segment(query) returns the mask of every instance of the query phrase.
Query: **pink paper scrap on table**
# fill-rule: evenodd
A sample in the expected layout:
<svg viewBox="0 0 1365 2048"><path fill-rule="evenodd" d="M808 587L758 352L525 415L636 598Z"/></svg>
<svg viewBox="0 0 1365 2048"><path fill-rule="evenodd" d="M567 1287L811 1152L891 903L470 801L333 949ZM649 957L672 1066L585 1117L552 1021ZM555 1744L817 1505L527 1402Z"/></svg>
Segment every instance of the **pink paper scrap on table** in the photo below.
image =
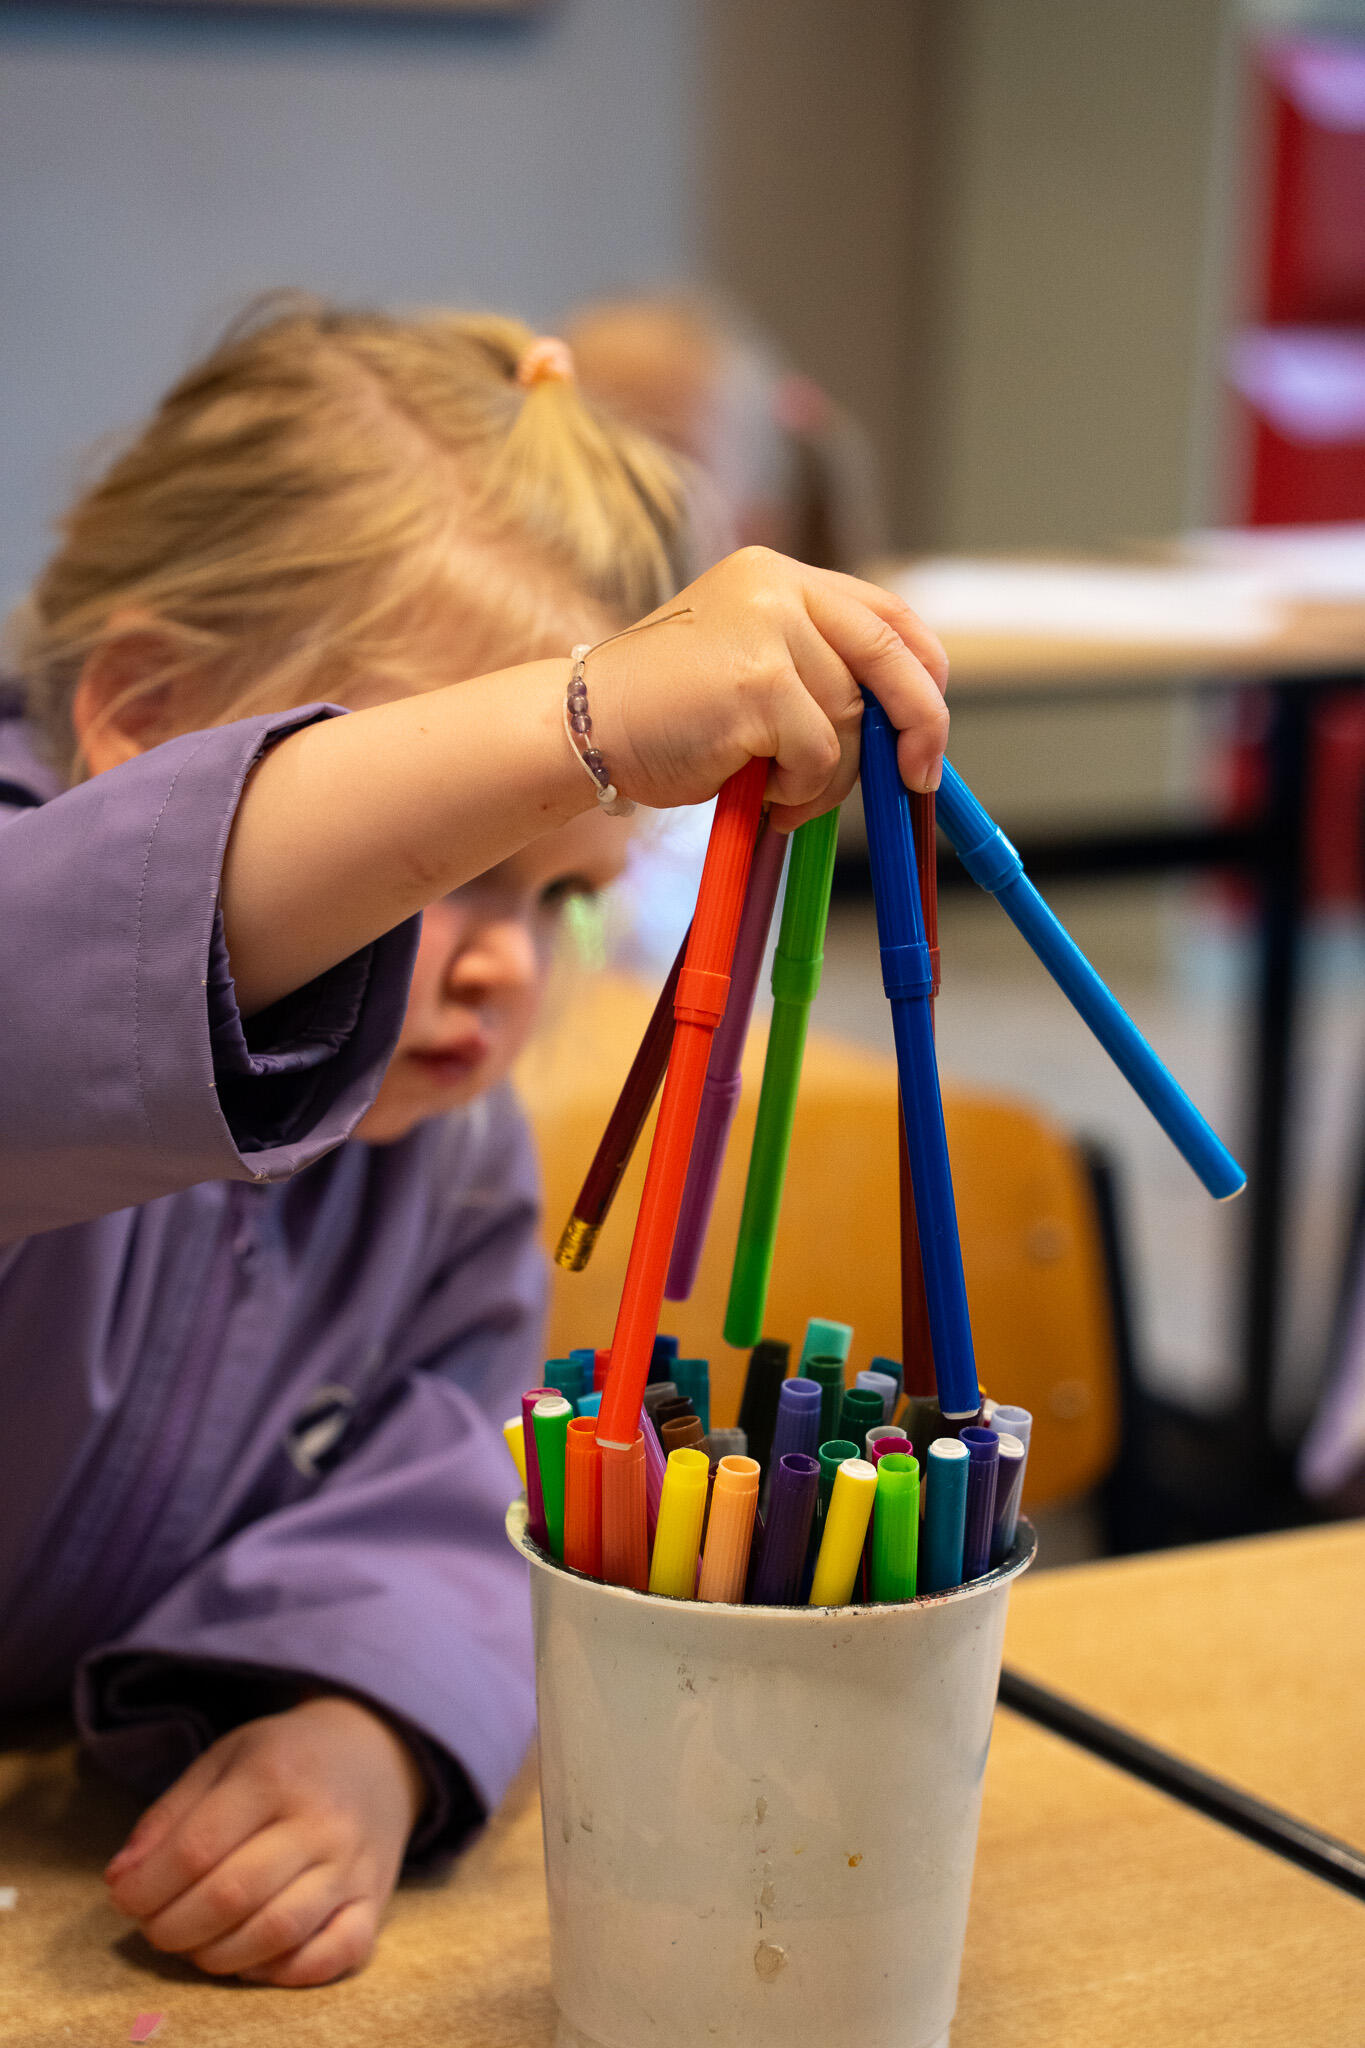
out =
<svg viewBox="0 0 1365 2048"><path fill-rule="evenodd" d="M130 2031L129 2042L140 2043L148 2041L160 2031L164 2016L160 2011L137 2014Z"/></svg>

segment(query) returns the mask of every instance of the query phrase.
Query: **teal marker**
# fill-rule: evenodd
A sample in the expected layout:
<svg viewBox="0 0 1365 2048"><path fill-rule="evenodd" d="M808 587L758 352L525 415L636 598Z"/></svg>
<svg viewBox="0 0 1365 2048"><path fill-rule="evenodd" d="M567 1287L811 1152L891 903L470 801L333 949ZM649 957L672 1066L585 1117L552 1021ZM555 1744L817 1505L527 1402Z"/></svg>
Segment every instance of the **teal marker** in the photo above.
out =
<svg viewBox="0 0 1365 2048"><path fill-rule="evenodd" d="M851 1350L854 1332L852 1326L822 1318L811 1317L808 1321L798 1372L804 1373L806 1365L812 1358L836 1359L845 1367Z"/></svg>
<svg viewBox="0 0 1365 2048"><path fill-rule="evenodd" d="M563 1559L565 1511L565 1467L568 1427L574 1413L573 1404L562 1396L552 1395L535 1402L532 1415L549 1548L555 1558Z"/></svg>
<svg viewBox="0 0 1365 2048"><path fill-rule="evenodd" d="M929 1443L925 1457L923 1551L919 1585L920 1593L937 1593L962 1584L967 1480L970 1453L958 1437L944 1437Z"/></svg>
<svg viewBox="0 0 1365 2048"><path fill-rule="evenodd" d="M799 826L793 837L772 974L773 1011L724 1327L725 1341L739 1349L753 1349L761 1337L811 1003L819 987L838 832L837 809Z"/></svg>
<svg viewBox="0 0 1365 2048"><path fill-rule="evenodd" d="M599 1413L602 1396L601 1390L595 1390L579 1397L576 1403L577 1412L579 1416L595 1417Z"/></svg>
<svg viewBox="0 0 1365 2048"><path fill-rule="evenodd" d="M911 1601L916 1594L919 1523L919 1469L914 1457L904 1452L890 1452L878 1462L871 1537L870 1591L873 1602Z"/></svg>
<svg viewBox="0 0 1365 2048"><path fill-rule="evenodd" d="M672 1362L672 1376L679 1395L689 1398L702 1422L704 1433L710 1433L710 1406L709 1365L707 1360L675 1358Z"/></svg>

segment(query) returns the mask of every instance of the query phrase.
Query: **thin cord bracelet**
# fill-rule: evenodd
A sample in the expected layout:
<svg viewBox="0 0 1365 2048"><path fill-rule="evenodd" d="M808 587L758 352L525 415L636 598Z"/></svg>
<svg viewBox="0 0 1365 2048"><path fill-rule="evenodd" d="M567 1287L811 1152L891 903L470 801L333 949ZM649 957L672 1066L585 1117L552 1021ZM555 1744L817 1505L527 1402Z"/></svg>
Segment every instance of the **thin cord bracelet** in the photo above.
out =
<svg viewBox="0 0 1365 2048"><path fill-rule="evenodd" d="M657 618L640 622L594 644L580 643L572 648L570 656L572 666L563 706L564 729L574 752L593 782L598 802L607 815L623 817L633 814L636 808L634 801L620 794L612 781L602 753L592 742L592 725L584 671L587 658L600 648L622 637L689 615L693 609L689 605Z"/></svg>

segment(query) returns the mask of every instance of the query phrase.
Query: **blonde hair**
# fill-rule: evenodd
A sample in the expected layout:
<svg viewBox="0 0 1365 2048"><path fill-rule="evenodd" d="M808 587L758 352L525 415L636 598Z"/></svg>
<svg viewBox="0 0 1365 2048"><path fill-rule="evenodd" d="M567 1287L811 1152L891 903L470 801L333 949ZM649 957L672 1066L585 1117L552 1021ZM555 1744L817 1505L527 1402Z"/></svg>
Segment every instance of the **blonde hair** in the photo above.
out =
<svg viewBox="0 0 1365 2048"><path fill-rule="evenodd" d="M545 377L523 388L515 374L534 332L514 319L434 313L405 320L291 297L261 302L169 392L147 425L62 521L63 544L37 580L14 637L30 711L57 761L72 750L71 702L85 661L96 649L150 634L158 656L105 714L174 683L196 709L169 729L207 725L320 697L391 695L553 652L657 607L682 580L682 493L676 466L643 435L593 412L572 383Z"/></svg>

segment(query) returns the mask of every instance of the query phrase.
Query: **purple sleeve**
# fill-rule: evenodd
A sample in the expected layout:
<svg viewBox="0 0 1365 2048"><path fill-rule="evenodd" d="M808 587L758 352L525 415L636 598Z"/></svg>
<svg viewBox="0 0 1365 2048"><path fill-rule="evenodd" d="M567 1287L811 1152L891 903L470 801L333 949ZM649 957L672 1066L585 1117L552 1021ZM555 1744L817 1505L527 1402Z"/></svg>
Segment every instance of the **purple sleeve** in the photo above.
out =
<svg viewBox="0 0 1365 2048"><path fill-rule="evenodd" d="M501 1797L526 1752L535 1719L525 1566L506 1540L503 1516L519 1485L500 1428L539 1373L545 1266L538 1239L533 1163L524 1127L492 1102L485 1146L500 1155L501 1196L467 1213L407 1324L400 1359L335 1465L307 1497L249 1524L204 1557L120 1640L94 1651L78 1677L77 1702L83 1729L97 1760L150 1795L160 1789L236 1716L235 1689L246 1676L285 1675L357 1695L377 1706L412 1736L436 1795L414 1842L415 1852L448 1848ZM221 1712L205 1710L216 1680L224 1688Z"/></svg>
<svg viewBox="0 0 1365 2048"><path fill-rule="evenodd" d="M237 1009L217 910L223 851L247 774L271 742L334 711L315 705L182 736L30 809L6 813L0 836L0 1052L0 1243L129 1207L210 1179L284 1179L347 1137L372 1099L401 1025L418 926L414 919L243 1026Z"/></svg>

